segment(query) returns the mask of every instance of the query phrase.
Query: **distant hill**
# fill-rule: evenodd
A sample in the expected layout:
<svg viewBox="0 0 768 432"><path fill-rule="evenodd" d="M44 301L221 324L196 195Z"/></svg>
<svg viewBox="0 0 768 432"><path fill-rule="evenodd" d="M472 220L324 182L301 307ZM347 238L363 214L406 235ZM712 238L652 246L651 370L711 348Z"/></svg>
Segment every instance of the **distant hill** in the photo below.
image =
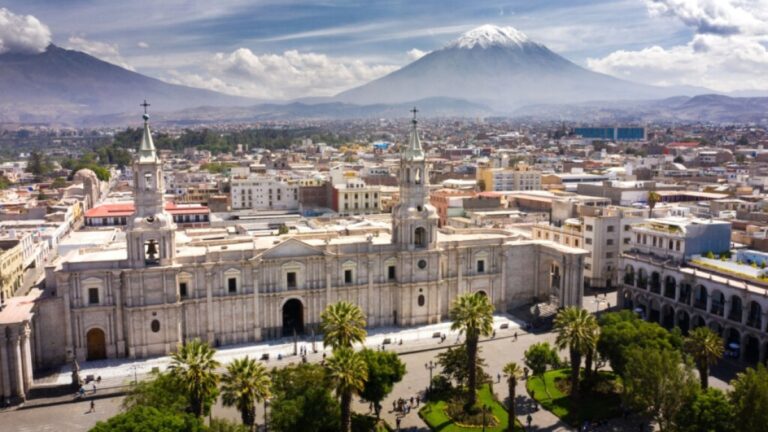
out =
<svg viewBox="0 0 768 432"><path fill-rule="evenodd" d="M359 104L384 103L399 103L433 97L445 97L486 104L497 111L508 112L523 105L575 103L596 100L648 100L680 95L689 95L707 92L703 89L655 87L627 81L585 69L556 54L543 45L535 42L514 28L485 25L468 32L443 48L430 53L396 71L374 81L338 94L336 99L343 102Z"/></svg>
<svg viewBox="0 0 768 432"><path fill-rule="evenodd" d="M430 117L458 117L465 116L482 117L493 115L493 111L482 105L461 100L445 98L431 98L404 104L382 104L358 105L335 102L313 103L313 104L297 102L282 104L269 103L243 107L219 107L205 106L164 113L153 113L153 124L193 125L215 123L244 123L260 121L309 120L368 119L407 117L413 105L417 105L424 115ZM135 121L136 114L127 113L85 117L81 121L87 125L119 125Z"/></svg>
<svg viewBox="0 0 768 432"><path fill-rule="evenodd" d="M657 121L735 123L768 123L768 97L734 97L710 94L691 97L684 96L648 101L600 101L577 104L543 104L522 107L512 113L512 117L548 120L571 120L587 122L634 122Z"/></svg>
<svg viewBox="0 0 768 432"><path fill-rule="evenodd" d="M101 113L136 112L139 108L138 104L145 98L149 100L154 110L168 111L204 105L228 106L254 104L255 100L226 95L212 91L171 84L133 72L78 51L64 49L51 44L44 53L36 54L4 54L0 56L0 121L58 121L69 122L83 116Z"/></svg>

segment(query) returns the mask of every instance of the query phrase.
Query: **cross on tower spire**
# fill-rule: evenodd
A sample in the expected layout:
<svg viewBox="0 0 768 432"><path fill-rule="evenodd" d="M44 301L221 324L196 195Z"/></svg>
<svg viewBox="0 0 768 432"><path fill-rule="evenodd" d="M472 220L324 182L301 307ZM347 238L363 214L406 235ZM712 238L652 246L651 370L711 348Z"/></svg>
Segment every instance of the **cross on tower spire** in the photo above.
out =
<svg viewBox="0 0 768 432"><path fill-rule="evenodd" d="M139 105L144 108L144 113L147 114L147 108L152 105L148 103L145 98L142 104Z"/></svg>
<svg viewBox="0 0 768 432"><path fill-rule="evenodd" d="M419 111L415 108L417 107L413 107L413 109L409 111L412 113L413 113L413 119L412 121L414 124L417 123L416 116L418 112Z"/></svg>

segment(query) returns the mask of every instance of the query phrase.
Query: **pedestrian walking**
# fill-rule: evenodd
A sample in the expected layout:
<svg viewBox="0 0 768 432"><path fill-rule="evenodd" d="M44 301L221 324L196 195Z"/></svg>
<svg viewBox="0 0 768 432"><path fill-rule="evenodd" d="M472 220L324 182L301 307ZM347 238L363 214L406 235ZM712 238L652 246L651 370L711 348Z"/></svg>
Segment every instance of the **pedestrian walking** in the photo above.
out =
<svg viewBox="0 0 768 432"><path fill-rule="evenodd" d="M499 373L497 373L497 382L500 383L501 381L501 374Z"/></svg>
<svg viewBox="0 0 768 432"><path fill-rule="evenodd" d="M517 332L514 332L514 341L517 341L518 340L518 336Z"/></svg>
<svg viewBox="0 0 768 432"><path fill-rule="evenodd" d="M410 399L410 405L413 405L414 403L414 399L412 396Z"/></svg>
<svg viewBox="0 0 768 432"><path fill-rule="evenodd" d="M90 404L90 408L89 413L95 412L95 401L93 400L91 400Z"/></svg>
<svg viewBox="0 0 768 432"><path fill-rule="evenodd" d="M93 387L93 392L95 395L96 391L96 385L94 382Z"/></svg>

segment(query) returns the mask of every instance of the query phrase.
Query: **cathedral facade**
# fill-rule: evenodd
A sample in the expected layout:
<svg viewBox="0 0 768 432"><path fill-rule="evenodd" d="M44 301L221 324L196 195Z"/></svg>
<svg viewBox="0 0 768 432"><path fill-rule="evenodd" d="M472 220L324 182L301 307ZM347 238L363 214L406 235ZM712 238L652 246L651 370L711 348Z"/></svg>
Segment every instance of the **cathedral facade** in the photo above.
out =
<svg viewBox="0 0 768 432"><path fill-rule="evenodd" d="M48 365L108 358L141 358L170 354L183 342L197 337L217 346L248 343L315 332L325 306L343 299L359 305L366 315L368 327L419 325L447 320L452 300L465 293L480 293L489 297L499 312L532 302L552 302L559 306L581 305L584 251L546 241L530 240L500 229L438 229L438 214L429 201L428 164L418 136L417 121L413 120L408 144L402 152L399 171L400 201L392 210L392 228L299 234L267 237L215 236L177 230L164 205L162 173L146 117L142 142L134 166L135 213L126 228L126 243L81 251L64 259L49 272L48 289L50 294L41 305L37 365Z"/></svg>

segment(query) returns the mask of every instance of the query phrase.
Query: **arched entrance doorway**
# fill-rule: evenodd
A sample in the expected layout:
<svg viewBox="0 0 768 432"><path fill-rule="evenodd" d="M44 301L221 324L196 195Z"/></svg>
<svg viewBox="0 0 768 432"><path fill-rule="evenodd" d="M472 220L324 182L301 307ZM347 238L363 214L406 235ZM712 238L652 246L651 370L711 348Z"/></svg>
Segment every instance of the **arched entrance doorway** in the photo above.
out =
<svg viewBox="0 0 768 432"><path fill-rule="evenodd" d="M294 334L301 334L304 332L303 305L299 299L290 299L284 304L282 309L283 323L283 330L282 332L283 336L293 336Z"/></svg>
<svg viewBox="0 0 768 432"><path fill-rule="evenodd" d="M100 360L106 358L106 344L104 331L98 328L93 328L87 332L86 338L87 346L87 355L86 360L90 361L93 360Z"/></svg>

